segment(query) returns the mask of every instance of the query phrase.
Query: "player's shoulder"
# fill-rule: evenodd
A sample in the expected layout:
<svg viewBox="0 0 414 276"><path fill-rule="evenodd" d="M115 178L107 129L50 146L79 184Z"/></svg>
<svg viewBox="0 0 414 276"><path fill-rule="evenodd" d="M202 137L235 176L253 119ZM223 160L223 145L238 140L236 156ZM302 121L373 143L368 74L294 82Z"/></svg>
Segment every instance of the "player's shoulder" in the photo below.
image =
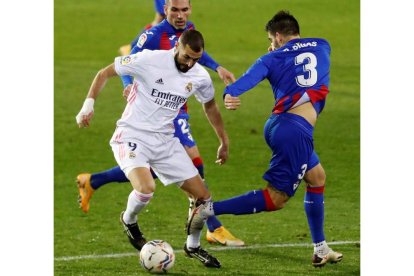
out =
<svg viewBox="0 0 414 276"><path fill-rule="evenodd" d="M161 38L162 34L167 31L168 27L168 22L164 19L163 21L147 30L144 30L140 35L137 44L138 48L149 48L153 47L154 49L157 44L157 40L158 42Z"/></svg>
<svg viewBox="0 0 414 276"><path fill-rule="evenodd" d="M206 69L202 66L200 64L196 63L194 67L192 68L191 72L192 76L191 76L200 86L204 86L207 87L211 85L212 85L212 80L210 75Z"/></svg>
<svg viewBox="0 0 414 276"><path fill-rule="evenodd" d="M328 41L322 38L298 38L290 41L281 47L276 50L271 52L264 56L272 57L287 56L294 54L292 55L294 55L298 52L308 51L312 51L314 49L316 50L322 47L323 48L330 49L330 46Z"/></svg>
<svg viewBox="0 0 414 276"><path fill-rule="evenodd" d="M167 53L170 51L164 50L155 50L145 49L135 54L141 61L142 62L146 61L150 62L153 61L157 61L161 60L165 58L168 58L171 54Z"/></svg>
<svg viewBox="0 0 414 276"><path fill-rule="evenodd" d="M191 30L195 30L196 29L194 23L191 21L187 21L187 24L186 29Z"/></svg>
<svg viewBox="0 0 414 276"><path fill-rule="evenodd" d="M309 47L330 47L330 45L328 41L326 39L322 38L315 38L309 37L311 38L302 38L292 41L294 42L290 45L292 50L298 50L303 49Z"/></svg>
<svg viewBox="0 0 414 276"><path fill-rule="evenodd" d="M201 78L210 79L210 75L207 70L203 66L198 63L196 63L192 69L193 74Z"/></svg>
<svg viewBox="0 0 414 276"><path fill-rule="evenodd" d="M318 46L329 47L330 49L330 45L329 43L326 39L322 38L305 38L304 41L309 43L309 42L313 44L311 45L315 45L316 44Z"/></svg>

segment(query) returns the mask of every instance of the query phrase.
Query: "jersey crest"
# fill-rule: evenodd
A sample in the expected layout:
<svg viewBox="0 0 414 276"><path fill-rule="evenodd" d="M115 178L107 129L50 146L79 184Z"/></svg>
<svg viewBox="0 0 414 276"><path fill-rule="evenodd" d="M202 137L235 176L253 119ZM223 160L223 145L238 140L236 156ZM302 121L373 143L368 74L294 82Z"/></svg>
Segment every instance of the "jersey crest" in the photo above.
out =
<svg viewBox="0 0 414 276"><path fill-rule="evenodd" d="M190 93L192 90L193 86L191 82L189 82L185 88L188 93Z"/></svg>

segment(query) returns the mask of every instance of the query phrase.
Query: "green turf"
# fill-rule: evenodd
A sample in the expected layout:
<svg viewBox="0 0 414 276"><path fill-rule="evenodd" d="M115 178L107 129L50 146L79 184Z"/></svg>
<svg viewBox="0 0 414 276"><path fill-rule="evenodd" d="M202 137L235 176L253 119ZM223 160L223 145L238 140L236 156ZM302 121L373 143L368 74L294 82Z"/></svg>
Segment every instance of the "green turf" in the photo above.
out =
<svg viewBox="0 0 414 276"><path fill-rule="evenodd" d="M127 241L118 222L119 213L125 208L127 197L131 189L130 184L112 184L102 188L93 196L90 213L86 215L79 210L76 202L77 192L74 180L77 174L84 171L94 172L109 168L116 164L108 143L124 105L121 82L116 79L109 81L95 105L95 116L89 129L78 129L75 120L96 71L113 61L119 47L133 39L136 33L153 18L153 3L149 0L111 0L71 1L55 0L55 67L54 182L54 233L55 275L139 275L145 273L138 265L136 257L86 259L65 261L58 258L73 256L133 253L134 251ZM325 194L326 232L327 241L360 241L360 60L359 1L301 0L280 1L268 0L253 1L245 0L194 0L192 20L205 37L207 50L213 57L239 77L256 58L265 53L268 45L264 25L278 9L288 9L300 20L302 37L323 37L330 41L332 48L331 84L327 103L315 129L315 146L327 173L327 186ZM224 86L212 72L216 94L231 141L230 158L226 165L219 167L214 164L217 141L198 103L192 98L189 102L193 135L197 141L205 164L206 178L215 199L222 199L264 186L261 177L268 164L270 153L262 137L263 124L270 113L273 103L270 87L266 81L241 97L243 107L234 112L224 110L220 95ZM310 264L312 247L258 248L254 249L214 251L224 266L219 270L203 268L197 261L185 258L182 252L178 252L172 275L201 275L205 274L250 275L360 275L360 250L357 243L333 246L345 255L342 263L315 270ZM303 186L282 211L251 216L222 216L220 221L249 245L263 245L285 243L311 243L303 207ZM148 239L165 239L180 251L186 238L183 229L187 208L187 198L175 186L165 187L158 182L155 196L140 218L140 224ZM202 243L206 248L217 248L207 244L203 238Z"/></svg>

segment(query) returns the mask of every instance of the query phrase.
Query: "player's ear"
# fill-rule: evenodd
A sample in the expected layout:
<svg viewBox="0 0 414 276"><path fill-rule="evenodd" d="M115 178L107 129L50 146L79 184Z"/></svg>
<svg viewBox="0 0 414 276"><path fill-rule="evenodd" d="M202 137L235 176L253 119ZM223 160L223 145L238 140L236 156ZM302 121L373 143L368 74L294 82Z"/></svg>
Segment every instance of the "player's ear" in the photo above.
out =
<svg viewBox="0 0 414 276"><path fill-rule="evenodd" d="M279 45L282 45L283 39L282 35L280 33L276 32L275 34L275 38Z"/></svg>

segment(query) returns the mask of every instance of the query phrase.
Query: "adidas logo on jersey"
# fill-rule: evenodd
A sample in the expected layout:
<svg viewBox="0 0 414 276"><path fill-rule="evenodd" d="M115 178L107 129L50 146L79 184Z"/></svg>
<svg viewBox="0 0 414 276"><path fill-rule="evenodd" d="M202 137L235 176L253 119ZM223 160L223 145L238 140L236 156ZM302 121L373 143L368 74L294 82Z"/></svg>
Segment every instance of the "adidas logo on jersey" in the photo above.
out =
<svg viewBox="0 0 414 276"><path fill-rule="evenodd" d="M156 79L155 83L160 84L164 84L162 78L161 78L157 80Z"/></svg>

